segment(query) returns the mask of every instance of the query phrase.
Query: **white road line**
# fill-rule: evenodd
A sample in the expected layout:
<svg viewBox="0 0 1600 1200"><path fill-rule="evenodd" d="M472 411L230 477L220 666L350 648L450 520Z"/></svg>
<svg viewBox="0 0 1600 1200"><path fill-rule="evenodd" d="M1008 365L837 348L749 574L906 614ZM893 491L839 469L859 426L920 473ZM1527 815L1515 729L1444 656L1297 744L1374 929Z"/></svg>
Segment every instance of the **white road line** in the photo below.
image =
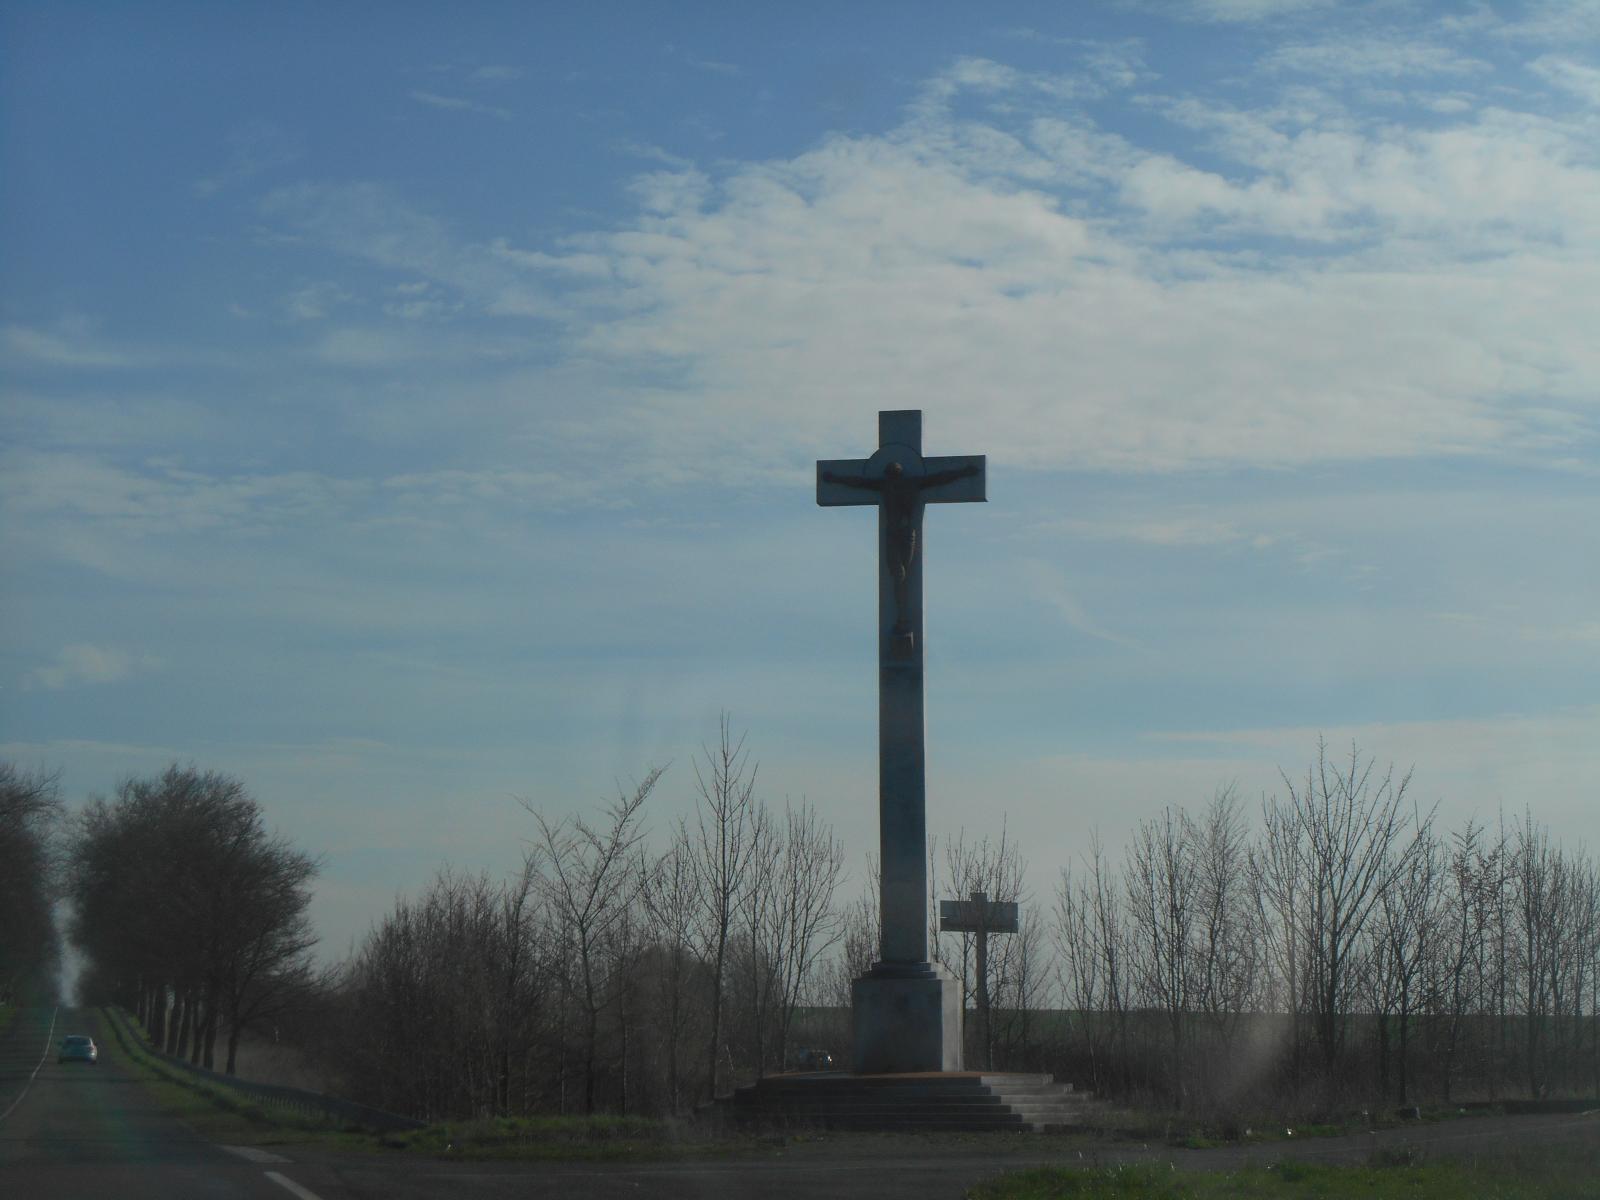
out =
<svg viewBox="0 0 1600 1200"><path fill-rule="evenodd" d="M23 1088L11 1105L0 1115L0 1122L4 1121L17 1107L26 1095L39 1071L45 1063L53 1043L53 1033L59 1011L59 1006L52 1012L52 1018L44 1048L40 1059Z"/></svg>
<svg viewBox="0 0 1600 1200"><path fill-rule="evenodd" d="M273 1171L266 1171L265 1177L284 1188L300 1200L322 1200L315 1193L277 1172Z"/></svg>
<svg viewBox="0 0 1600 1200"><path fill-rule="evenodd" d="M294 1161L286 1157L254 1147L225 1145L219 1144L219 1148L253 1163L262 1164L280 1164Z"/></svg>

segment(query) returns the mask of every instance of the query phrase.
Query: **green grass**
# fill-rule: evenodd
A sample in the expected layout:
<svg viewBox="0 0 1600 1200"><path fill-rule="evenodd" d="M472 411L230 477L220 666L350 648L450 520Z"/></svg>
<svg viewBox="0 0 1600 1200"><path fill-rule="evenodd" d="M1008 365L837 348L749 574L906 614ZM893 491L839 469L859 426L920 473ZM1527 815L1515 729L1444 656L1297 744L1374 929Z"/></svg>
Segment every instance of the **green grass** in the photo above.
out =
<svg viewBox="0 0 1600 1200"><path fill-rule="evenodd" d="M591 1161L647 1161L723 1157L768 1144L761 1139L709 1137L680 1122L618 1116L507 1118L434 1124L419 1130L381 1134L354 1128L338 1128L320 1120L261 1106L244 1093L187 1074L150 1054L134 1017L122 1014L134 1036L125 1039L118 1024L108 1016L104 1019L125 1058L144 1076L144 1083L165 1113L179 1118L209 1139L239 1145L269 1145L312 1142L333 1148L377 1152L407 1151L427 1156L459 1158Z"/></svg>
<svg viewBox="0 0 1600 1200"><path fill-rule="evenodd" d="M15 1016L17 1010L15 1006L6 1004L0 1004L0 1034L2 1034L11 1023Z"/></svg>
<svg viewBox="0 0 1600 1200"><path fill-rule="evenodd" d="M379 1140L386 1147L431 1155L469 1159L577 1160L582 1161L653 1161L726 1157L770 1143L761 1139L711 1136L680 1122L621 1116L501 1118L462 1122L445 1122L412 1132L386 1135Z"/></svg>
<svg viewBox="0 0 1600 1200"><path fill-rule="evenodd" d="M121 1026L108 1015L103 1018L123 1057L143 1078L143 1083L166 1114L180 1118L204 1136L233 1144L259 1145L310 1141L354 1148L377 1145L375 1137L365 1131L339 1128L325 1121L262 1106L242 1092L189 1075L152 1055L134 1017L123 1013L123 1019L134 1032L132 1038L124 1037Z"/></svg>
<svg viewBox="0 0 1600 1200"><path fill-rule="evenodd" d="M969 1200L1243 1200L1371 1200L1383 1197L1410 1200L1600 1200L1600 1145L1543 1146L1477 1161L1421 1161L1415 1152L1404 1148L1377 1153L1367 1164L1356 1166L1295 1162L1250 1167L1228 1172L1186 1172L1148 1165L1082 1169L1043 1168L1009 1172L969 1190Z"/></svg>
<svg viewBox="0 0 1600 1200"><path fill-rule="evenodd" d="M1343 1137L1409 1125L1455 1120L1470 1116L1498 1115L1503 1109L1469 1111L1457 1105L1438 1105L1421 1108L1419 1118L1405 1119L1392 1110L1360 1111L1333 1114L1318 1120L1300 1121L1262 1113L1245 1116L1235 1114L1223 1119L1148 1113L1124 1113L1118 1122L1100 1131L1105 1135L1125 1140L1162 1143L1176 1148L1199 1149L1258 1142L1295 1142L1309 1139Z"/></svg>

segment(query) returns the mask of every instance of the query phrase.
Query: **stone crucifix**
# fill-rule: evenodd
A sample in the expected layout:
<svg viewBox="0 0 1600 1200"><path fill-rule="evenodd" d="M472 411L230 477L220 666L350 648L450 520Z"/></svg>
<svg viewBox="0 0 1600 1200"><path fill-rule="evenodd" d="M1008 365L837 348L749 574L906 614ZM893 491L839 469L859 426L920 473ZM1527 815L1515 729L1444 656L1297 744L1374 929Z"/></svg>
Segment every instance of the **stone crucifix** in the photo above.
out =
<svg viewBox="0 0 1600 1200"><path fill-rule="evenodd" d="M923 457L921 450L921 410L898 410L879 413L879 448L867 459L818 461L817 502L821 506L878 505L881 937L879 962L854 985L853 996L857 1072L954 1070L960 1067L960 988L928 957L921 528L926 504L986 501L985 456Z"/></svg>

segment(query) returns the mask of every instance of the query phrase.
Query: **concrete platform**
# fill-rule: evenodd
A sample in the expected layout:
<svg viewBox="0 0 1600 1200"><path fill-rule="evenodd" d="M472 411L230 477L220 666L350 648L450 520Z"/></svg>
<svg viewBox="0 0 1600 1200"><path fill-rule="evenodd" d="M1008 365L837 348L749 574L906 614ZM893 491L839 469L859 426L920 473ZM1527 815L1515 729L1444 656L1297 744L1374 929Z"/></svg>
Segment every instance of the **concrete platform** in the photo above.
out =
<svg viewBox="0 0 1600 1200"><path fill-rule="evenodd" d="M823 1128L847 1130L1060 1131L1084 1127L1104 1105L1045 1074L992 1072L929 1072L856 1075L832 1072L773 1075L718 1101L714 1117L734 1126Z"/></svg>

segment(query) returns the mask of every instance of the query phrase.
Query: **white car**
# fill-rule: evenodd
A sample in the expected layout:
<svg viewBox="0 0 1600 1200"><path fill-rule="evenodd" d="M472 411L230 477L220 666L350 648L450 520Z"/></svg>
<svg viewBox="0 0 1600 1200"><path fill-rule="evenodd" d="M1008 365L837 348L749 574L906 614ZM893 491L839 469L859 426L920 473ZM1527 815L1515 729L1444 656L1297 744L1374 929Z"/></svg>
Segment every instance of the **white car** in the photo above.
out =
<svg viewBox="0 0 1600 1200"><path fill-rule="evenodd" d="M98 1058L97 1046L91 1037L84 1035L70 1035L63 1040L58 1055L58 1064L68 1061L85 1061L92 1065L97 1064Z"/></svg>

